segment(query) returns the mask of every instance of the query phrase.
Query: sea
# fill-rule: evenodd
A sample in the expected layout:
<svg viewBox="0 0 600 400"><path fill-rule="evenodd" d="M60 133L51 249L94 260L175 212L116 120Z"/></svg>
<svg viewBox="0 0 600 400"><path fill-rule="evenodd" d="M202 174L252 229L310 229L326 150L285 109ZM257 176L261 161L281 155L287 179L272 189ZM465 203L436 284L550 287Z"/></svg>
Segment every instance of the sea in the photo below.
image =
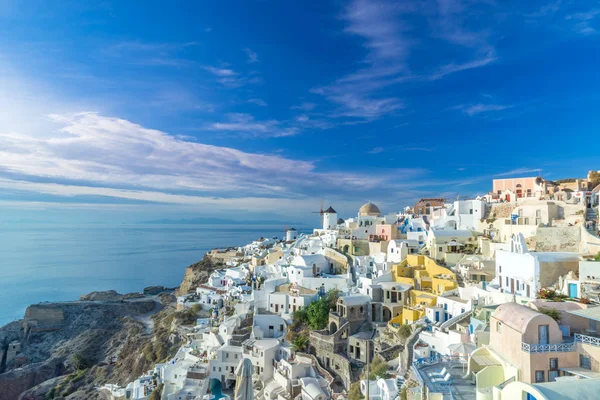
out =
<svg viewBox="0 0 600 400"><path fill-rule="evenodd" d="M165 224L105 225L100 224L80 225L62 224L6 223L0 225L0 327L23 316L28 305L43 302L72 301L89 292L113 289L120 293L141 292L144 287L155 285L177 287L183 278L186 267L202 259L205 253L216 247L241 246L261 237L284 237L282 225L244 225L222 224L217 225Z"/></svg>

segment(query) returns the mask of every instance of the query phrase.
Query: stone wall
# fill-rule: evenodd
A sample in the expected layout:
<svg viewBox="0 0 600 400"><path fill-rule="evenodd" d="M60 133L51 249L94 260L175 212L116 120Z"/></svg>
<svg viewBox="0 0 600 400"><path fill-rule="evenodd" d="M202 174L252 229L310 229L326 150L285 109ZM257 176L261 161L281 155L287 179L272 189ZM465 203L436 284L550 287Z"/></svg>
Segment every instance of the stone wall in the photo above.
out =
<svg viewBox="0 0 600 400"><path fill-rule="evenodd" d="M61 328L64 322L64 314L63 310L55 305L47 305L40 304L29 306L26 310L23 322L23 327L26 332L39 332L56 330Z"/></svg>
<svg viewBox="0 0 600 400"><path fill-rule="evenodd" d="M578 226L569 226L567 227L539 227L536 236L536 251L541 252L579 252L581 248L581 228Z"/></svg>
<svg viewBox="0 0 600 400"><path fill-rule="evenodd" d="M324 251L323 255L327 258L334 261L334 266L343 270L346 271L348 267L348 259L345 255L334 249L329 248L325 248Z"/></svg>

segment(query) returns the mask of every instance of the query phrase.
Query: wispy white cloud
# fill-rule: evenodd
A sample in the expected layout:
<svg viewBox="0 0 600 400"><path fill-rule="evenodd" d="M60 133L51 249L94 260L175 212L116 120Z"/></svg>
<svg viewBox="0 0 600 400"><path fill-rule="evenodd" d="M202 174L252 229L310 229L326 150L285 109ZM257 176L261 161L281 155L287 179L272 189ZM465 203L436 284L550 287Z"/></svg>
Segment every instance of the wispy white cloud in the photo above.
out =
<svg viewBox="0 0 600 400"><path fill-rule="evenodd" d="M263 100L259 98L251 98L246 102L253 104L263 107L266 107L267 105L267 103Z"/></svg>
<svg viewBox="0 0 600 400"><path fill-rule="evenodd" d="M231 148L208 145L140 126L129 121L88 112L73 114L48 114L48 120L58 126L59 130L49 130L46 136L8 132L0 133L0 189L33 192L54 196L95 196L171 204L220 204L224 207L250 207L251 203L267 202L272 206L293 203L319 193L342 197L349 194L356 196L384 186L393 191L427 184L423 169L394 169L372 174L368 172L319 172L314 161L294 160L280 156L248 153ZM269 133L278 131L277 122L255 122L249 115L229 115L229 122L213 126L216 130L262 129ZM243 196L250 189L255 197Z"/></svg>
<svg viewBox="0 0 600 400"><path fill-rule="evenodd" d="M202 68L211 73L219 77L230 77L238 75L236 72L231 69L227 68L219 68L211 66L203 66Z"/></svg>
<svg viewBox="0 0 600 400"><path fill-rule="evenodd" d="M251 64L256 63L257 63L260 61L258 56L257 53L252 50L248 48L245 48L244 51L246 54L248 58L247 62Z"/></svg>
<svg viewBox="0 0 600 400"><path fill-rule="evenodd" d="M593 9L583 12L579 12L571 14L566 16L566 20L571 20L575 22L574 30L578 33L584 35L589 35L597 33L599 31L592 25L592 21L600 14L600 9Z"/></svg>
<svg viewBox="0 0 600 400"><path fill-rule="evenodd" d="M231 113L227 115L229 121L223 122L216 122L209 125L208 129L216 131L221 131L232 132L257 136L277 137L290 136L297 134L299 132L293 127L282 127L282 123L276 120L258 121L251 115L243 113Z"/></svg>
<svg viewBox="0 0 600 400"><path fill-rule="evenodd" d="M526 174L535 173L541 173L542 169L540 168L535 169L533 168L532 168L523 167L519 168L504 172L493 175L495 177L500 177L513 176Z"/></svg>
<svg viewBox="0 0 600 400"><path fill-rule="evenodd" d="M394 114L405 107L405 100L394 91L392 96L390 87L413 81L436 81L450 74L482 67L498 60L494 46L490 43L488 30L466 30L467 20L476 20L479 16L470 14L469 9L460 0L414 1L395 2L384 0L353 0L343 10L342 19L345 23L344 32L359 38L366 52L360 68L339 78L330 84L313 88L310 92L322 95L337 107L328 115L333 118L352 118L370 121ZM413 52L421 45L434 42L439 46L440 40L444 42L443 47L450 50L436 58L436 63L419 66L421 71L416 71L411 64ZM430 26L429 31L423 31L422 25ZM443 55L452 54L452 58Z"/></svg>
<svg viewBox="0 0 600 400"><path fill-rule="evenodd" d="M482 67L497 61L498 58L488 54L482 58L470 61L463 63L452 63L446 64L440 67L434 72L428 76L428 79L433 80L440 79L450 74L463 71L477 68Z"/></svg>
<svg viewBox="0 0 600 400"><path fill-rule="evenodd" d="M132 64L150 66L187 67L193 66L196 63L183 57L185 49L196 46L200 43L193 41L178 43L148 42L137 40L125 41L116 43L102 49L102 55L121 60L125 63Z"/></svg>
<svg viewBox="0 0 600 400"><path fill-rule="evenodd" d="M316 106L316 104L307 102L302 103L302 104L290 107L292 109L305 111L309 111L313 110Z"/></svg>
<svg viewBox="0 0 600 400"><path fill-rule="evenodd" d="M247 84L258 84L262 83L262 78L258 76L249 77L241 73L237 72L230 68L225 67L203 66L202 68L217 77L217 82L224 86L228 88L238 88L243 86Z"/></svg>
<svg viewBox="0 0 600 400"><path fill-rule="evenodd" d="M513 107L513 105L489 104L477 103L479 104L459 105L452 108L458 110L459 110L469 116L474 116L478 114L490 112L495 111L500 111L508 109Z"/></svg>

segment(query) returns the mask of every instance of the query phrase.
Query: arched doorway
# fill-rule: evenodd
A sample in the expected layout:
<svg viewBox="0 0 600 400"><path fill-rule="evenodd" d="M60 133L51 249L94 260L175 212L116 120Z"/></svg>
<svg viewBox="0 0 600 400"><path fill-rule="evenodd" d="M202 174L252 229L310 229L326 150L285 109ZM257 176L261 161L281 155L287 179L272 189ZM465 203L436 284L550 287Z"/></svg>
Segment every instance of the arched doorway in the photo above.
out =
<svg viewBox="0 0 600 400"><path fill-rule="evenodd" d="M331 322L329 329L330 334L333 334L337 332L338 328L336 323L335 322Z"/></svg>

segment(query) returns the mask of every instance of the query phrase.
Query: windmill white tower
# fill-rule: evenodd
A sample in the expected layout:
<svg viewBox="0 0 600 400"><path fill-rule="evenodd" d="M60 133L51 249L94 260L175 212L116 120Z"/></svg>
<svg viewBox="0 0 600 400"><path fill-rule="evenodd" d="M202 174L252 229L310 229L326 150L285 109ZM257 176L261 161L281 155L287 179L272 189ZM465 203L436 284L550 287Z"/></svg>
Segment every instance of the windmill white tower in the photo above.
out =
<svg viewBox="0 0 600 400"><path fill-rule="evenodd" d="M337 225L337 212L330 206L327 210L323 211L323 229L325 230L329 230L334 229Z"/></svg>

